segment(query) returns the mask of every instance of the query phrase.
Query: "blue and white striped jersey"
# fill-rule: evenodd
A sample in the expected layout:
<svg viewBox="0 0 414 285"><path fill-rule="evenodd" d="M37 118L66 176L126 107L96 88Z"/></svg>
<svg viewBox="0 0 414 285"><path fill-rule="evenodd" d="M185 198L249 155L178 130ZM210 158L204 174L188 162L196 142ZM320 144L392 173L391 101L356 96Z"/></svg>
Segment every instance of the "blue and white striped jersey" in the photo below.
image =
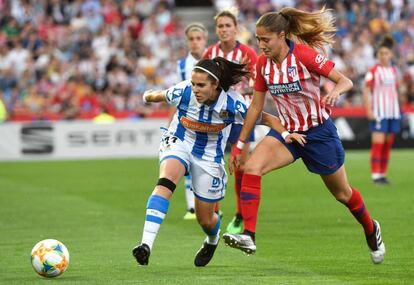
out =
<svg viewBox="0 0 414 285"><path fill-rule="evenodd" d="M190 79L193 68L198 61L198 60L194 58L190 52L189 52L187 56L187 57L180 59L177 62L177 72L179 76L180 80L186 80Z"/></svg>
<svg viewBox="0 0 414 285"><path fill-rule="evenodd" d="M224 164L224 151L231 127L233 123L243 124L247 111L247 105L242 95L230 88L227 92L222 91L216 102L211 105L207 105L198 103L192 90L190 79L177 84L166 91L165 94L166 99L169 104L177 107L177 111L169 127L168 132L186 143L191 150L192 155L205 160Z"/></svg>

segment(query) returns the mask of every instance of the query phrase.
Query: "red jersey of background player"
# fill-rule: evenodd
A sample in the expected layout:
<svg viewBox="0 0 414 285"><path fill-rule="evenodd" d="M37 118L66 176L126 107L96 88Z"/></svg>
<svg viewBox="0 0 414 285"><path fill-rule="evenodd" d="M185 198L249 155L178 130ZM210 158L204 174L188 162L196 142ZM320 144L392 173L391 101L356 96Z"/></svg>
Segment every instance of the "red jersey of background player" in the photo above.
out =
<svg viewBox="0 0 414 285"><path fill-rule="evenodd" d="M377 119L400 119L400 112L398 94L398 78L397 71L395 66L382 66L377 64L371 68L366 75L365 80L366 84L371 88L371 107L373 113Z"/></svg>
<svg viewBox="0 0 414 285"><path fill-rule="evenodd" d="M280 120L287 130L292 132L297 131L305 131L312 127L320 125L329 118L330 110L321 104L320 85L320 76L328 77L328 75L334 66L333 62L306 45L294 43L289 41L290 50L287 56L281 64L277 64L273 61L262 54L258 59L256 66L256 76L254 88L257 91L264 92L268 90L275 100Z"/></svg>
<svg viewBox="0 0 414 285"><path fill-rule="evenodd" d="M246 56L250 61L248 68L252 75L253 75L255 65L257 61L257 56L254 50L249 47L248 46L237 41L236 46L233 50L228 53L224 53L221 49L220 42L217 43L208 47L207 51L204 53L203 58L210 59L217 57L222 57L226 59L235 63L240 63L242 58Z"/></svg>
<svg viewBox="0 0 414 285"><path fill-rule="evenodd" d="M258 58L254 50L246 45L236 41L236 47L231 51L227 53L224 53L220 46L220 42L209 46L205 53L204 52L203 58L208 59L212 59L216 57L222 57L226 59L235 63L241 63L243 58L247 57L249 62L248 69L251 75L250 74L250 78L254 80L255 66ZM244 93L242 89L249 87L249 82L243 81L236 85L235 89L243 94Z"/></svg>

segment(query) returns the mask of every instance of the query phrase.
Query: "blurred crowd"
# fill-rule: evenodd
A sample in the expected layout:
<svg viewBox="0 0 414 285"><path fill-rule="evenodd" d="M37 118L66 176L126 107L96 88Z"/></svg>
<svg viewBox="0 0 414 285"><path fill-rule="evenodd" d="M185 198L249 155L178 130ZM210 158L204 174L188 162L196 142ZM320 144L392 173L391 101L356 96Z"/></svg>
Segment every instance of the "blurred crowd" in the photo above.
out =
<svg viewBox="0 0 414 285"><path fill-rule="evenodd" d="M0 0L0 99L7 111L9 120L23 120L90 119L102 113L109 113L118 118L137 118L164 114L165 105L146 106L142 100L143 90L166 88L179 81L176 71L176 60L186 54L183 23L174 13L175 5L173 0ZM414 104L414 0L372 0L368 1L323 1L325 6L332 9L337 22L338 30L334 46L328 50L330 57L339 69L354 81L354 88L339 104L344 107L361 105L363 81L367 69L375 63L374 50L379 38L387 33L391 34L397 43L395 61L401 72L400 94L404 105ZM237 5L240 9L240 40L255 46L254 32L255 22L260 15L268 11L275 11L286 5L309 11L321 8L322 1L269 0L215 0L216 9ZM330 85L326 80L322 88L329 91Z"/></svg>
<svg viewBox="0 0 414 285"><path fill-rule="evenodd" d="M216 0L217 9L229 5L237 5L241 12L240 20L244 27L241 34L242 38L253 45L256 43L254 36L255 23L258 17L266 12L277 11L285 6L292 7L307 11L312 11L320 9L324 6L332 9L332 15L336 20L337 31L334 45L327 48L329 58L336 63L336 67L354 82L353 90L341 98L340 107L360 106L363 104L362 95L365 75L368 69L376 63L375 52L376 47L382 37L387 34L391 34L396 43L394 62L399 69L401 82L400 87L401 102L403 106L414 105L414 0L384 0L354 1L347 0L343 1L291 0ZM332 84L328 81L324 81L322 88L326 92L332 88Z"/></svg>

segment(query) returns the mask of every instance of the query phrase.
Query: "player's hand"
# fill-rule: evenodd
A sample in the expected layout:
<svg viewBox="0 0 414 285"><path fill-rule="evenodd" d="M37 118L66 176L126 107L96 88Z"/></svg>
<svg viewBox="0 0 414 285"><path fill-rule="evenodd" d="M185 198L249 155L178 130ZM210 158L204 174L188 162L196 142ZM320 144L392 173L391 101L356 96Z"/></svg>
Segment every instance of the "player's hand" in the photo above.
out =
<svg viewBox="0 0 414 285"><path fill-rule="evenodd" d="M241 168L243 164L242 157L242 152L244 144L244 142L240 140L234 145L233 145L231 153L229 159L229 171L231 175L233 174L235 170Z"/></svg>
<svg viewBox="0 0 414 285"><path fill-rule="evenodd" d="M229 157L228 163L229 167L229 171L230 175L234 175L233 174L236 168L235 165L235 157L231 155Z"/></svg>
<svg viewBox="0 0 414 285"><path fill-rule="evenodd" d="M151 90L146 90L143 95L143 99L144 103L148 104L151 103L151 97L154 92L154 91L150 89Z"/></svg>
<svg viewBox="0 0 414 285"><path fill-rule="evenodd" d="M296 133L292 133L287 136L286 135L285 142L288 144L292 143L296 141L297 142L303 147L307 142L305 138L306 138L306 135Z"/></svg>
<svg viewBox="0 0 414 285"><path fill-rule="evenodd" d="M340 96L339 92L333 91L332 91L326 95L322 100L323 104L331 106L334 106L338 101Z"/></svg>

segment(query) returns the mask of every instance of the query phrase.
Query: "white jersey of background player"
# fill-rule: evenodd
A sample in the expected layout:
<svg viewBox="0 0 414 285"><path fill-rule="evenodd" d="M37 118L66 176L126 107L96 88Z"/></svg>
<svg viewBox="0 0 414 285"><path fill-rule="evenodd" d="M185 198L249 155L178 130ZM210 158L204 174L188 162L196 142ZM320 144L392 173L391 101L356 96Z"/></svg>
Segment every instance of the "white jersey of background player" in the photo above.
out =
<svg viewBox="0 0 414 285"><path fill-rule="evenodd" d="M207 236L201 248L196 254L194 262L196 266L206 266L213 256L219 240L220 224L220 216L213 211L215 202L222 199L225 193L227 176L224 166L224 150L232 123L243 123L247 108L243 97L239 93L229 88L248 75L244 65L233 63L222 58L200 60L196 65L191 76L191 80L182 82L165 91L146 91L143 99L148 102L158 102L165 101L177 107L177 112L168 130L163 136L160 148L160 163L159 180L148 200L144 227L141 243L133 249L133 254L138 263L142 265L148 264L153 245L159 229L168 211L169 203L178 181L187 173L191 173L193 189L196 198L195 205L197 220ZM264 113L262 121L279 131L285 130L276 117Z"/></svg>
<svg viewBox="0 0 414 285"><path fill-rule="evenodd" d="M187 57L179 59L177 62L177 73L182 81L190 79L193 68L197 62L201 59L206 47L207 40L208 36L208 31L202 23L194 22L188 25L185 30L187 45L189 51ZM195 216L194 203L194 196L191 185L191 177L189 174L184 176L185 193L186 201L186 213L184 216L184 220L193 220L197 217ZM175 113L176 109L174 106L170 109L172 110L171 115Z"/></svg>

